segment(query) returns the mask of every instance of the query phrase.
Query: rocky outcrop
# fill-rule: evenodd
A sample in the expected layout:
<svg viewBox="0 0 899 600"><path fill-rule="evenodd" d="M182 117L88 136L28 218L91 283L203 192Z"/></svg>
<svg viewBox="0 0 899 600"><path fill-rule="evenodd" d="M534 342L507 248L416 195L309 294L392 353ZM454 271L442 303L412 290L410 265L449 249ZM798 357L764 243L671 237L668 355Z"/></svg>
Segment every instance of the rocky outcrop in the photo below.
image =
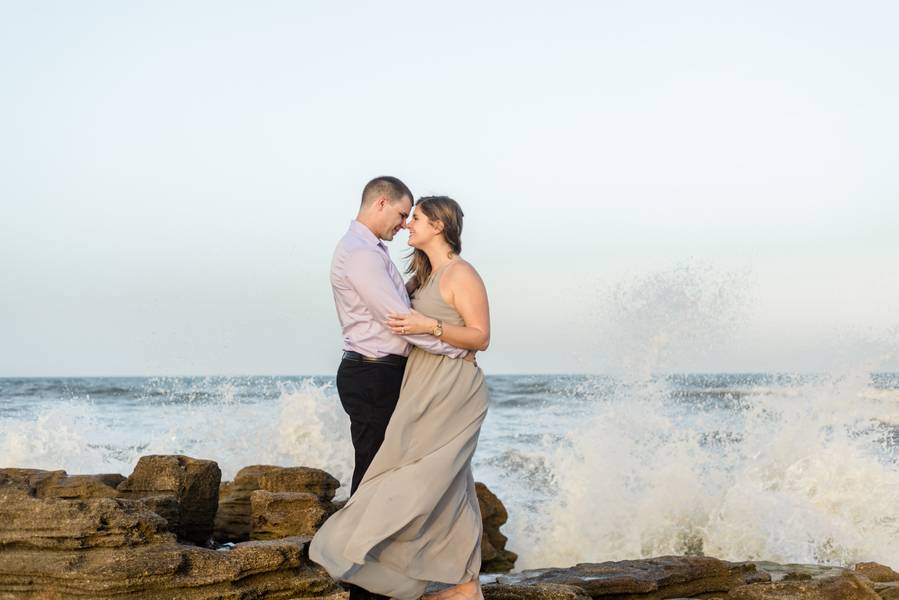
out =
<svg viewBox="0 0 899 600"><path fill-rule="evenodd" d="M676 599L683 600L899 600L899 578L892 569L875 563L861 563L853 571L840 567L817 565L783 565L768 562L750 563L732 563L706 557L667 556L640 560L578 564L571 568L533 570L498 578L496 583L483 586L486 600L583 600L587 599L646 600Z"/></svg>
<svg viewBox="0 0 899 600"><path fill-rule="evenodd" d="M4 550L0 562L0 597L23 599L64 598L87 598L94 600L121 598L153 600L272 599L320 596L334 593L338 590L330 577L306 559L306 538L289 538L265 542L246 542L224 552L176 543L150 544L132 548L125 552L119 548L103 548L75 551Z"/></svg>
<svg viewBox="0 0 899 600"><path fill-rule="evenodd" d="M495 583L483 587L484 600L590 600L590 595L580 587L560 584L545 584L541 583L521 585Z"/></svg>
<svg viewBox="0 0 899 600"><path fill-rule="evenodd" d="M301 492L271 492L264 490L256 490L250 494L251 516L251 526L250 537L255 540L274 539L292 536L312 536L324 522L334 511L333 504L311 493Z"/></svg>
<svg viewBox="0 0 899 600"><path fill-rule="evenodd" d="M613 598L617 600L657 600L675 598L685 598L718 592L725 593L734 588L749 583L770 580L769 575L758 571L752 563L732 563L708 557L682 556L665 556L650 559L578 564L571 568L524 571L518 576L498 577L497 584L506 586L489 590L490 595L501 594L506 597L514 593L515 588L522 588L521 592L534 593L527 587L548 584L577 588L592 598ZM566 588L549 588L545 592L569 594ZM485 586L485 596L491 586Z"/></svg>
<svg viewBox="0 0 899 600"><path fill-rule="evenodd" d="M119 474L69 475L64 470L50 471L31 469L7 468L0 470L0 486L11 487L16 487L29 490L30 495L40 498L57 498L78 499L104 497L115 497L119 495L116 488L126 478Z"/></svg>
<svg viewBox="0 0 899 600"><path fill-rule="evenodd" d="M325 501L332 501L340 485L339 481L328 473L320 469L300 466L302 467L281 467L263 472L259 477L259 489L271 492L304 492L313 494Z"/></svg>
<svg viewBox="0 0 899 600"><path fill-rule="evenodd" d="M47 550L72 550L83 549L129 547L164 538L175 538L166 531L166 521L149 510L142 503L113 498L78 500L37 499L30 497L21 492L2 491L0 495L0 547L24 547Z"/></svg>
<svg viewBox="0 0 899 600"><path fill-rule="evenodd" d="M167 520L169 529L180 538L199 544L205 544L212 537L215 513L217 508L221 472L216 462L179 455L152 455L141 457L131 475L116 487L121 497L133 499L140 499L152 510Z"/></svg>
<svg viewBox="0 0 899 600"><path fill-rule="evenodd" d="M345 595L327 574L308 559L308 543L314 533L338 505L332 501L339 482L320 469L258 465L242 469L232 482L221 483L216 463L181 456L144 456L128 478L116 474L70 475L60 470L0 469L0 600L67 598L158 600L282 600L328 596L330 600L342 600ZM669 556L636 560L578 564L573 567L532 570L498 577L483 588L486 600L700 600L899 600L899 572L878 563L860 563L852 569L817 565L784 565L762 562L734 563L698 556ZM512 569L516 555L505 550L506 538L498 531L509 516L499 499L483 484L476 485L484 526L482 565L487 572ZM253 539L214 549L184 542L205 543L214 521L216 531Z"/></svg>
<svg viewBox="0 0 899 600"><path fill-rule="evenodd" d="M264 472L280 467L265 465L255 465L242 468L236 475L233 481L222 482L219 491L219 501L214 526L214 539L218 542L225 542L244 541L249 539L251 527L250 520L251 511L250 504L250 494L260 488L259 479Z"/></svg>
<svg viewBox="0 0 899 600"><path fill-rule="evenodd" d="M840 575L820 578L813 578L798 580L785 579L778 582L762 583L740 586L732 590L725 596L726 600L881 600L881 598L864 579L849 572Z"/></svg>
<svg viewBox="0 0 899 600"><path fill-rule="evenodd" d="M870 583L870 587L884 600L899 600L899 574L893 569L887 566L874 562L865 562L854 565L853 572L858 575L864 580Z"/></svg>
<svg viewBox="0 0 899 600"><path fill-rule="evenodd" d="M865 577L873 582L895 582L899 581L899 573L887 566L874 562L864 562L854 565L854 571L858 574Z"/></svg>
<svg viewBox="0 0 899 600"><path fill-rule="evenodd" d="M286 508L286 498L282 496L281 504L263 500L261 496L256 505L260 507L254 514L251 499L252 494L259 490L272 493L301 493L315 496L323 512L329 515L337 508L331 503L340 482L325 471L308 467L281 467L269 465L253 465L241 469L232 481L221 484L218 509L215 521L214 537L216 541L244 541L250 539L267 539L271 531L288 532L292 535L303 534L312 535L324 519L319 520L313 528L308 525L317 519L297 507L304 502L301 498L293 511ZM262 506L273 508L276 512L267 517ZM290 523L291 514L300 519L294 524ZM260 535L252 535L255 522L257 531Z"/></svg>
<svg viewBox="0 0 899 600"><path fill-rule="evenodd" d="M214 463L178 456L143 459L128 480L119 475L68 475L64 472L29 469L0 469L0 599L88 598L94 600L129 598L138 600L287 599L336 595L340 590L325 572L307 558L308 537L289 537L268 541L254 541L216 550L183 543L168 529L171 524L149 507L158 505L176 513L181 536L211 528L215 505L209 510L209 489L218 490L218 468ZM206 505L206 515L198 513Z"/></svg>
<svg viewBox="0 0 899 600"><path fill-rule="evenodd" d="M507 538L499 531L500 527L508 520L508 514L504 506L497 496L490 491L485 484L479 482L475 484L483 525L483 532L481 544L482 554L482 562L481 571L491 573L502 573L512 570L517 559L517 554L505 549Z"/></svg>

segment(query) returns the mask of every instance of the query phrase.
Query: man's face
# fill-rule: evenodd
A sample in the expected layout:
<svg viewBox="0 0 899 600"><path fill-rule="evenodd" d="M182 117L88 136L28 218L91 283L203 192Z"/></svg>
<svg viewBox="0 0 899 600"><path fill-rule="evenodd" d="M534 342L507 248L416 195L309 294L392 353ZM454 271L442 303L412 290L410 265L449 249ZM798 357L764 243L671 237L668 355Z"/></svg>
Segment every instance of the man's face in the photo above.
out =
<svg viewBox="0 0 899 600"><path fill-rule="evenodd" d="M386 202L383 208L383 222L381 239L387 241L391 241L399 230L406 228L406 222L412 209L412 202L409 197L405 197L397 202Z"/></svg>

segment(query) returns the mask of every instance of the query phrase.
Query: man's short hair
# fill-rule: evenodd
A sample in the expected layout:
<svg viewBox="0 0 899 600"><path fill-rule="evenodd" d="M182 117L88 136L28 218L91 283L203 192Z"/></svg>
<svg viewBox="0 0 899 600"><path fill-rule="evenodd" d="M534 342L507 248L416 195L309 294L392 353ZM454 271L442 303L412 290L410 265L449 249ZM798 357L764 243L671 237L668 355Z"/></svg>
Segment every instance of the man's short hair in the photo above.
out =
<svg viewBox="0 0 899 600"><path fill-rule="evenodd" d="M412 202L414 197L409 189L400 179L390 176L379 176L368 182L364 188L362 194L361 206L366 206L382 195L387 197L391 203L401 201L404 197L408 197Z"/></svg>

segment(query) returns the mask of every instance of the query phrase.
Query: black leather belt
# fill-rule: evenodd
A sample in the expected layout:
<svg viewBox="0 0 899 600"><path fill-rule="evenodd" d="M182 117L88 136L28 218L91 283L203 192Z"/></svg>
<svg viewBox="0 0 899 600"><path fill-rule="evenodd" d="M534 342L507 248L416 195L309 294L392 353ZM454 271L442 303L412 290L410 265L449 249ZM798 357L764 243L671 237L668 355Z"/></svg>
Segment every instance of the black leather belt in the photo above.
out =
<svg viewBox="0 0 899 600"><path fill-rule="evenodd" d="M391 354L381 357L369 357L354 351L343 351L343 359L356 362L372 363L385 364L397 366L405 366L408 357Z"/></svg>

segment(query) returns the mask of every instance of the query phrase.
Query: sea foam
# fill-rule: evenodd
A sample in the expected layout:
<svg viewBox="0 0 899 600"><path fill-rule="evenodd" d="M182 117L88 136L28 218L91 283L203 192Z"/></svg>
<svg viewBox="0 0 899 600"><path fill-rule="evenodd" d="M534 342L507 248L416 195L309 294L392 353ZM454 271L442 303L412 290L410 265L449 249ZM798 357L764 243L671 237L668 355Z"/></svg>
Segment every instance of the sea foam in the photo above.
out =
<svg viewBox="0 0 899 600"><path fill-rule="evenodd" d="M474 461L475 478L486 483L508 506L508 548L520 554L518 569L669 554L705 554L733 560L757 559L845 564L868 559L899 567L899 383L874 382L871 374L894 353L894 343L876 345L877 353L853 352L852 360L816 377L659 376L676 368L678 358L725 344L739 326L749 295L740 276L693 268L680 268L625 283L606 295L596 312L596 329L618 349L599 352L607 375L569 378L537 375L488 377L493 397ZM298 378L234 379L170 378L135 382L87 380L80 385L47 381L25 383L0 414L0 466L65 469L71 473L130 472L141 455L181 453L217 461L228 480L243 466L254 464L305 465L327 469L344 483L337 496L346 497L353 459L348 422L331 381Z"/></svg>
<svg viewBox="0 0 899 600"><path fill-rule="evenodd" d="M899 566L899 463L896 431L890 424L897 412L895 391L871 386L871 372L894 355L894 339L878 345L879 351L817 377L740 389L720 395L726 402L704 406L680 399L670 380L656 375L668 371L684 354L713 350L738 329L750 297L743 276L681 266L624 284L606 294L598 311L598 327L619 351L604 358L618 385L599 395L588 413L554 445L543 448L552 488L530 513L512 513L510 547L522 553L519 568L674 554L704 554L732 560L763 559L773 561L847 564L868 559Z"/></svg>

